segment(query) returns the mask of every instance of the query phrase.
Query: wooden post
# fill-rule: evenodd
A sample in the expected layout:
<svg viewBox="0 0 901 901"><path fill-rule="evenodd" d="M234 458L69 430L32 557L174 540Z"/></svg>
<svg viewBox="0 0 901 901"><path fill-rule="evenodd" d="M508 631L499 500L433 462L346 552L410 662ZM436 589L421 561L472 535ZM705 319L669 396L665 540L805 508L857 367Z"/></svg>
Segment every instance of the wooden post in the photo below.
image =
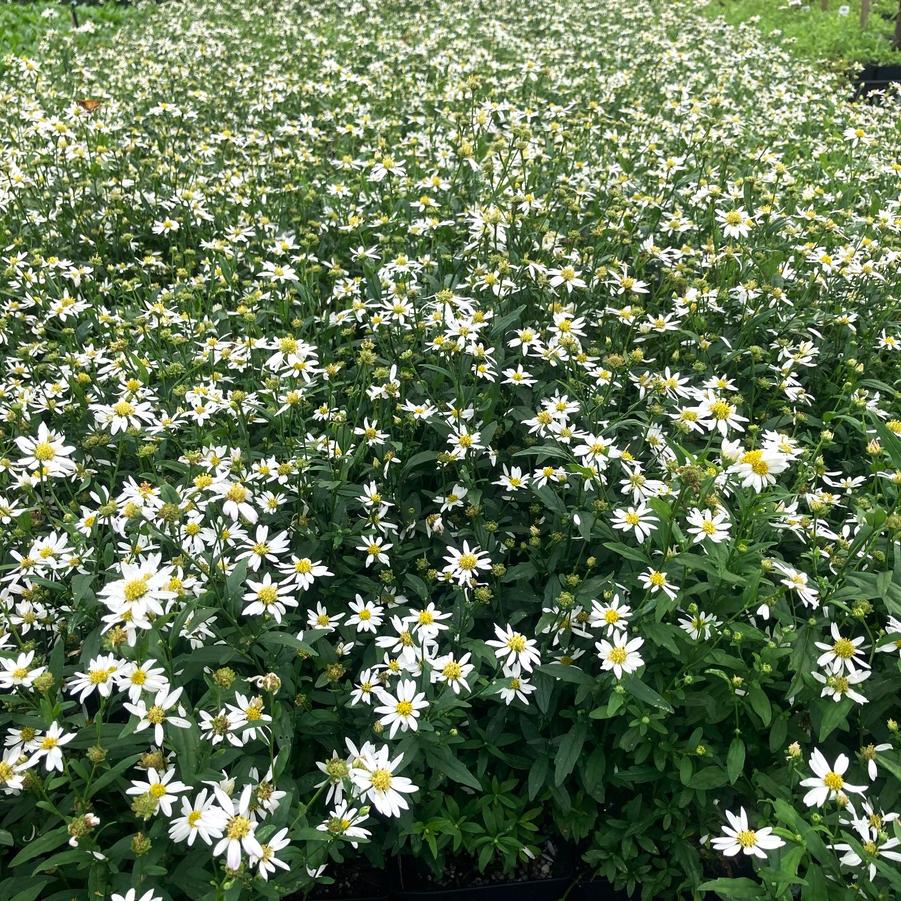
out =
<svg viewBox="0 0 901 901"><path fill-rule="evenodd" d="M821 10L825 11L828 10L828 0L820 0L820 6Z"/></svg>
<svg viewBox="0 0 901 901"><path fill-rule="evenodd" d="M868 22L871 9L871 0L861 0L860 17L860 26L861 30L866 30L868 26Z"/></svg>

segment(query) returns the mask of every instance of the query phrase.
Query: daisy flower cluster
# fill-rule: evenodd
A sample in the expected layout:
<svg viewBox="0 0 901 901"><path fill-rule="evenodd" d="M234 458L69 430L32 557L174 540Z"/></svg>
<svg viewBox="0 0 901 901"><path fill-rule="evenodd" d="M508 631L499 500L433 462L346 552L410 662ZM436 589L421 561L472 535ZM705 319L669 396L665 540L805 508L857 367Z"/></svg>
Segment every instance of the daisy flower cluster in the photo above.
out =
<svg viewBox="0 0 901 901"><path fill-rule="evenodd" d="M30 57L6 57L0 73L0 896L53 898L80 892L134 899L275 897L318 890L352 863L418 856L437 871L460 858L513 873L549 840L575 845L580 866L658 898L712 892L779 897L882 897L898 888L901 617L901 161L896 107L850 102L840 81L793 60L752 31L704 19L687 4L584 2L194 2L159 4L104 34L52 31Z"/></svg>

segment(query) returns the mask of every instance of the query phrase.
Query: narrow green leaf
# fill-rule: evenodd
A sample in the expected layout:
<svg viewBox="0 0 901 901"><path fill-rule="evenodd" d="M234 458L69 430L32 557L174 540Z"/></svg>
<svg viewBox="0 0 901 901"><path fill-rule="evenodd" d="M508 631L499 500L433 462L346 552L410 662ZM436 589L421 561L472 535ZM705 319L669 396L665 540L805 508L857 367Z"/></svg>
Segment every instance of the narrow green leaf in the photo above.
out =
<svg viewBox="0 0 901 901"><path fill-rule="evenodd" d="M454 755L453 751L443 747L440 751L431 753L430 758L436 769L454 781L472 788L478 791L482 791L482 785L466 766Z"/></svg>
<svg viewBox="0 0 901 901"><path fill-rule="evenodd" d="M645 683L633 675L629 674L624 676L621 682L626 691L634 697L643 702L672 714L675 710L670 703L661 695Z"/></svg>
<svg viewBox="0 0 901 901"><path fill-rule="evenodd" d="M50 851L67 841L69 837L68 830L64 827L59 827L44 834L30 842L10 861L9 866L12 868Z"/></svg>
<svg viewBox="0 0 901 901"><path fill-rule="evenodd" d="M743 771L746 753L744 741L736 736L730 744L727 754L726 770L730 783L734 784Z"/></svg>
<svg viewBox="0 0 901 901"><path fill-rule="evenodd" d="M555 784L560 785L573 770L582 750L588 731L587 725L583 722L577 722L563 737L555 759Z"/></svg>
<svg viewBox="0 0 901 901"><path fill-rule="evenodd" d="M549 767L549 760L547 754L543 754L537 757L530 768L528 780L528 796L530 801L534 800L544 785Z"/></svg>
<svg viewBox="0 0 901 901"><path fill-rule="evenodd" d="M603 544L605 548L624 558L644 565L648 565L649 561L647 556L639 550L631 547L621 542L610 541Z"/></svg>
<svg viewBox="0 0 901 901"><path fill-rule="evenodd" d="M838 702L830 701L826 702L825 710L820 721L818 737L818 741L822 742L840 725L845 724L845 731L847 730L846 717L848 713L854 706L853 702L847 699Z"/></svg>
<svg viewBox="0 0 901 901"><path fill-rule="evenodd" d="M772 717L772 708L768 697L763 689L759 685L755 685L750 688L748 695L752 709L760 718L764 727L770 724Z"/></svg>
<svg viewBox="0 0 901 901"><path fill-rule="evenodd" d="M698 887L702 891L714 892L720 897L726 899L748 899L765 897L764 889L757 883L746 877L738 878L720 878L703 883Z"/></svg>

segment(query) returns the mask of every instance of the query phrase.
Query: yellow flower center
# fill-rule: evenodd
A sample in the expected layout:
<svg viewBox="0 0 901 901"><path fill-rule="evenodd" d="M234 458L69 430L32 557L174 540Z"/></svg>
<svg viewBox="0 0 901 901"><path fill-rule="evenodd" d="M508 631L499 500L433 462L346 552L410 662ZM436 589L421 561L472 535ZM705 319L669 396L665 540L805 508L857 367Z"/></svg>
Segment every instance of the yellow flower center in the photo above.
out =
<svg viewBox="0 0 901 901"><path fill-rule="evenodd" d="M832 650L836 657L845 660L852 658L854 656L856 648L851 640L844 638L840 638L834 643Z"/></svg>
<svg viewBox="0 0 901 901"><path fill-rule="evenodd" d="M442 671L442 675L449 680L455 680L461 677L463 671L461 666L457 661L452 661L445 665Z"/></svg>
<svg viewBox="0 0 901 901"><path fill-rule="evenodd" d="M516 633L508 639L506 645L508 649L516 653L522 653L526 647L526 639L521 635Z"/></svg>
<svg viewBox="0 0 901 901"><path fill-rule="evenodd" d="M50 461L56 456L56 452L50 443L45 441L37 444L34 449L33 455L37 461L44 462Z"/></svg>
<svg viewBox="0 0 901 901"><path fill-rule="evenodd" d="M838 791L843 788L844 782L842 776L833 771L829 771L823 778L823 782L826 787L833 791Z"/></svg>
<svg viewBox="0 0 901 901"><path fill-rule="evenodd" d="M478 561L475 555L471 554L464 554L459 558L458 567L462 570L467 571L471 571L475 569Z"/></svg>
<svg viewBox="0 0 901 901"><path fill-rule="evenodd" d="M371 775L370 780L373 788L381 792L387 791L390 787L392 780L392 775L387 769L376 769Z"/></svg>
<svg viewBox="0 0 901 901"><path fill-rule="evenodd" d="M611 649L607 656L607 660L616 665L621 665L626 662L628 656L625 648L617 646Z"/></svg>
<svg viewBox="0 0 901 901"><path fill-rule="evenodd" d="M767 463L763 458L763 452L760 450L752 450L743 454L740 461L746 465L750 465L753 472L759 475L765 475L769 473L769 467Z"/></svg>
<svg viewBox="0 0 901 901"><path fill-rule="evenodd" d="M127 602L133 602L143 597L149 590L147 583L149 576L144 576L139 578L127 581L123 590L124 597Z"/></svg>
<svg viewBox="0 0 901 901"><path fill-rule="evenodd" d="M265 585L258 590L257 595L258 600L266 606L270 605L276 601L278 597L278 591L276 586L272 585Z"/></svg>
<svg viewBox="0 0 901 901"><path fill-rule="evenodd" d="M239 841L248 836L251 830L251 824L248 818L241 816L233 816L229 821L227 827L227 839Z"/></svg>
<svg viewBox="0 0 901 901"><path fill-rule="evenodd" d="M738 832L736 837L740 845L744 848L749 848L755 846L757 841L756 833L754 830L746 829Z"/></svg>
<svg viewBox="0 0 901 901"><path fill-rule="evenodd" d="M247 490L243 485L237 484L233 484L229 489L226 495L227 499L234 502L239 503L243 502L246 498L248 494Z"/></svg>
<svg viewBox="0 0 901 901"><path fill-rule="evenodd" d="M407 717L411 715L413 711L413 704L409 701L399 701L396 706L396 711L399 716Z"/></svg>

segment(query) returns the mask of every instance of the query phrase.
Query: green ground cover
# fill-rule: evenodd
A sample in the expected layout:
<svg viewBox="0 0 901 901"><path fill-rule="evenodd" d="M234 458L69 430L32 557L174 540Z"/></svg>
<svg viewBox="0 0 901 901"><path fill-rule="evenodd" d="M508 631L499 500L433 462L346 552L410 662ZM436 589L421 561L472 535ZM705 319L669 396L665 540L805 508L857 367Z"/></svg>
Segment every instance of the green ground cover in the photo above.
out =
<svg viewBox="0 0 901 901"><path fill-rule="evenodd" d="M76 28L69 6L58 3L35 2L21 3L4 1L0 3L0 57L6 53L25 54L31 52L38 42L51 31L69 31ZM127 5L108 2L97 4L75 6L75 14L82 39L95 38L106 30L117 26L123 22L143 15L146 4Z"/></svg>
<svg viewBox="0 0 901 901"><path fill-rule="evenodd" d="M862 30L860 23L861 0L850 0L846 3L829 0L824 10L819 0L792 3L785 0L709 0L703 6L704 13L711 17L722 17L731 24L749 23L760 30L767 38L807 59L843 66L850 63L901 63L901 54L893 46L895 26L893 17L899 12L896 0L873 0L867 26Z"/></svg>

